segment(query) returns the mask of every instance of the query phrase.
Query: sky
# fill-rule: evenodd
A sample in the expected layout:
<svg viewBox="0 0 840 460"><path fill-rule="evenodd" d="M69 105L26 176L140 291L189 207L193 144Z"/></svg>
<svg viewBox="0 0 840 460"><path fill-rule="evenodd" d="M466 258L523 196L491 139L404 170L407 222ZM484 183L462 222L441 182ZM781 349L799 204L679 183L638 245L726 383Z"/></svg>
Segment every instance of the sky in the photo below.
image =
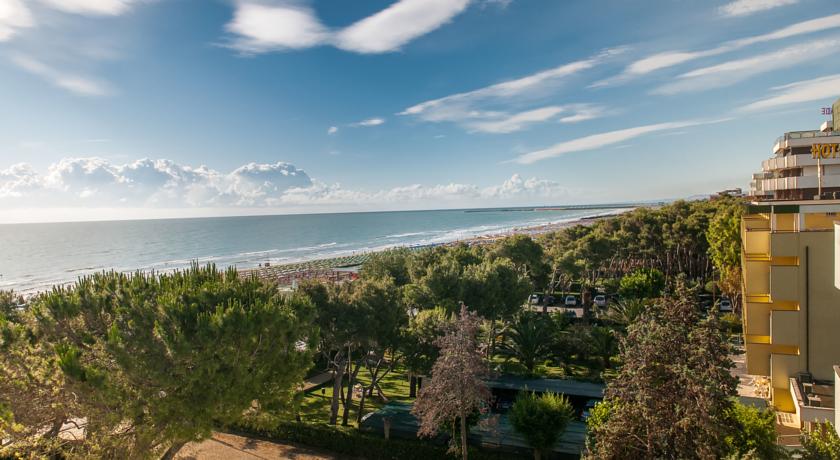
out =
<svg viewBox="0 0 840 460"><path fill-rule="evenodd" d="M840 3L835 0L380 0L360 1L281 0L0 0L0 223L44 221L608 203L685 197L748 185L750 175L768 157L775 138L787 131L815 129L827 118L820 111L840 96Z"/></svg>

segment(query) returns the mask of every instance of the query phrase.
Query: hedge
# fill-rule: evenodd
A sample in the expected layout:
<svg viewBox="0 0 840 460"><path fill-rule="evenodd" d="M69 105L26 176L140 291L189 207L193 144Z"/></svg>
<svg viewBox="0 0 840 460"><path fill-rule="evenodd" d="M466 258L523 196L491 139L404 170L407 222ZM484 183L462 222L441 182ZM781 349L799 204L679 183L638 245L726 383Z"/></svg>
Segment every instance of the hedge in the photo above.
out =
<svg viewBox="0 0 840 460"><path fill-rule="evenodd" d="M275 427L266 429L242 424L226 427L225 431L249 437L258 438L269 441L290 442L339 454L366 459L420 460L454 458L458 457L447 453L447 447L418 440L391 439L387 441L382 437L361 432L354 429L342 429L320 424L311 424L300 422L279 422ZM469 458L473 460L508 460L528 458L507 453L470 448Z"/></svg>

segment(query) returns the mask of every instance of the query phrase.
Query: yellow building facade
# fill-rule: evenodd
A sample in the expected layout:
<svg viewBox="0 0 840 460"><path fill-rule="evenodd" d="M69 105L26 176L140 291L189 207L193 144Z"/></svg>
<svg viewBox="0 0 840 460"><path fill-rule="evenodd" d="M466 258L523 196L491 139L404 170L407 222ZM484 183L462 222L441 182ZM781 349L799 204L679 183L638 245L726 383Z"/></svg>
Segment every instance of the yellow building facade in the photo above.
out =
<svg viewBox="0 0 840 460"><path fill-rule="evenodd" d="M825 127L821 130L789 133L777 140L773 158L763 163L763 171L753 176L752 201L747 207L741 222L743 320L747 370L749 374L769 377L771 403L779 410L792 414L801 423L835 420L834 399L835 366L840 362L840 222L840 181L840 157L820 154L824 145L840 144L840 133Z"/></svg>

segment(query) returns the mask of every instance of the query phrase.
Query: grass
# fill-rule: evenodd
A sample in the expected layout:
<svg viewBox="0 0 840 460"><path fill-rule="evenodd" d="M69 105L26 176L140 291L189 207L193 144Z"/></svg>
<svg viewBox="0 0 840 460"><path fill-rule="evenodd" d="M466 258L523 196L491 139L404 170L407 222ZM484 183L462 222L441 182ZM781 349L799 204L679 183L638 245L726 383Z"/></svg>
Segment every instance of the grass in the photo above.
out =
<svg viewBox="0 0 840 460"><path fill-rule="evenodd" d="M328 383L324 387L305 394L300 404L300 416L303 421L314 423L329 423L330 407L332 399L332 384ZM411 402L413 398L409 398L409 383L408 374L404 367L399 365L386 376L380 380L379 384L384 395L391 401ZM366 397L364 413L367 414L375 411L383 407L385 403L375 392L373 397ZM351 409L349 414L348 423L355 427L360 402L358 396L354 395ZM358 375L357 382L366 387L370 382L370 377L366 369L361 369ZM343 413L343 406L339 405L339 424ZM342 382L346 390L346 379Z"/></svg>

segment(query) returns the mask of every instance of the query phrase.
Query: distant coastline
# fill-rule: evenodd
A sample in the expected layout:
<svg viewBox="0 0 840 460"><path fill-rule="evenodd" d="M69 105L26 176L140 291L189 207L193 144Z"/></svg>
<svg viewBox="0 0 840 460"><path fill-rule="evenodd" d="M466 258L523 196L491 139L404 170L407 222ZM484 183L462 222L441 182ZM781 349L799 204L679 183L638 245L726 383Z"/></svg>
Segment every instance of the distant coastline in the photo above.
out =
<svg viewBox="0 0 840 460"><path fill-rule="evenodd" d="M433 244L402 246L396 246L373 251L345 256L325 258L317 258L285 264L272 265L237 270L241 275L246 276L253 274L264 280L275 282L282 287L292 286L294 282L306 279L353 279L350 275L344 276L342 272L352 273L358 271L367 259L375 254L390 250L401 249L418 250L441 246L451 246L459 244L476 245L490 244L504 238L520 234L535 236L552 232L580 225L592 225L597 221L613 217L638 208L638 205L630 206L622 207L596 208L594 209L611 209L613 212L592 216L586 216L575 220L516 228L507 231L468 238ZM528 209L498 209L494 211L535 211L540 209L534 208ZM468 210L467 212L483 212L483 210Z"/></svg>
<svg viewBox="0 0 840 460"><path fill-rule="evenodd" d="M460 243L485 244L513 234L537 235L619 214L650 203L636 204L450 210L272 216L233 218L34 224L23 226L0 226L0 239L10 243L0 249L0 259L10 262L0 268L0 288L29 295L58 286L71 284L81 277L105 271L132 273L137 271L162 273L187 268L193 261L202 264L213 263L222 268L233 266L243 273L255 272L263 278L280 277L288 273L323 272L336 269L351 270L365 261L370 254L394 248L415 249Z"/></svg>

